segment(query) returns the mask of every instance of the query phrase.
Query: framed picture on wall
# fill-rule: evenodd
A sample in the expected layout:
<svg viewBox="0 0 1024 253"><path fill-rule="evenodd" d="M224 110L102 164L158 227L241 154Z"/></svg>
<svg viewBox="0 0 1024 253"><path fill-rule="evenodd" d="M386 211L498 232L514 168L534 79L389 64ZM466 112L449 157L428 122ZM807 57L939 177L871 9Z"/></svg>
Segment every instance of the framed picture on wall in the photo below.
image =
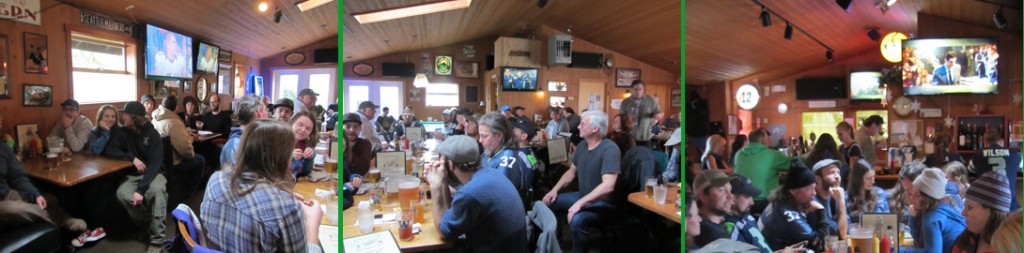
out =
<svg viewBox="0 0 1024 253"><path fill-rule="evenodd" d="M568 87L567 82L561 81L548 81L548 91L559 91L563 92L568 91L567 89Z"/></svg>
<svg viewBox="0 0 1024 253"><path fill-rule="evenodd" d="M466 96L466 101L464 102L470 103L474 103L479 102L478 91L478 86L466 86L465 90Z"/></svg>
<svg viewBox="0 0 1024 253"><path fill-rule="evenodd" d="M190 92L192 90L191 85L191 81L183 81L182 88L183 86L183 91L188 92ZM202 76L201 78L203 78Z"/></svg>
<svg viewBox="0 0 1024 253"><path fill-rule="evenodd" d="M10 98L10 90L9 86L10 82L8 78L7 64L9 56L8 44L6 35L0 34L0 98L6 99Z"/></svg>
<svg viewBox="0 0 1024 253"><path fill-rule="evenodd" d="M25 72L28 73L44 74L48 73L48 58L47 39L45 35L26 32L24 32L24 44Z"/></svg>
<svg viewBox="0 0 1024 253"><path fill-rule="evenodd" d="M46 85L28 84L24 84L23 89L23 106L38 106L47 107L52 106L52 86Z"/></svg>
<svg viewBox="0 0 1024 253"><path fill-rule="evenodd" d="M640 79L641 75L641 70L637 68L616 68L616 83L615 87L624 88L629 88L634 80Z"/></svg>
<svg viewBox="0 0 1024 253"><path fill-rule="evenodd" d="M479 72L479 63L475 62L463 62L459 61L461 62L457 62L456 69L456 77L463 78L479 78L478 70Z"/></svg>

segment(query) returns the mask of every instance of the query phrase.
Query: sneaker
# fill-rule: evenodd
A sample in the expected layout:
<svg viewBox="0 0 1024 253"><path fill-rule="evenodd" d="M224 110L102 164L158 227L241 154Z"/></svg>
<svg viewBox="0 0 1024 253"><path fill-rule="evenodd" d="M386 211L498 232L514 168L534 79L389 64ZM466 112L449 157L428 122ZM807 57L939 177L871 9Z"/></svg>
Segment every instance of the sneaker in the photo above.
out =
<svg viewBox="0 0 1024 253"><path fill-rule="evenodd" d="M84 240L87 242L92 242L97 241L105 237L106 234L104 228L100 227L86 233L88 237Z"/></svg>
<svg viewBox="0 0 1024 253"><path fill-rule="evenodd" d="M86 242L89 233L87 232L85 233L83 233L74 239L72 240L71 244L76 248L83 247Z"/></svg>

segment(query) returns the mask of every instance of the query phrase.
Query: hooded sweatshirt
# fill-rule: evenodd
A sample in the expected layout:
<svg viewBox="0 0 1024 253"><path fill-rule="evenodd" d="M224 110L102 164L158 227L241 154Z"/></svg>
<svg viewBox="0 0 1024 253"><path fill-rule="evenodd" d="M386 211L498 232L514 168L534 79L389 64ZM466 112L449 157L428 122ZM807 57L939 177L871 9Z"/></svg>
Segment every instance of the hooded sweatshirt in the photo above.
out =
<svg viewBox="0 0 1024 253"><path fill-rule="evenodd" d="M220 165L233 165L237 162L234 155L237 148L238 143L243 132L241 127L232 127L230 133L228 140L222 149L220 160Z"/></svg>
<svg viewBox="0 0 1024 253"><path fill-rule="evenodd" d="M956 239L966 228L966 224L963 216L959 213L955 212L951 205L947 203L938 203L936 209L919 214L920 219L910 219L909 225L916 245L921 247L900 247L900 252L911 253L946 252L950 252Z"/></svg>
<svg viewBox="0 0 1024 253"><path fill-rule="evenodd" d="M194 158L195 154L192 142L193 141L183 121L173 112L161 106L152 112L152 122L154 127L161 137L169 137L173 151L173 161L172 165L178 165L182 160Z"/></svg>
<svg viewBox="0 0 1024 253"><path fill-rule="evenodd" d="M784 171L788 171L791 158L776 150L771 149L760 143L752 142L742 148L737 154L735 158L735 173L748 177L753 183L753 185L763 190L761 194L752 198L755 200L765 200L773 189L777 188L779 181L778 172Z"/></svg>

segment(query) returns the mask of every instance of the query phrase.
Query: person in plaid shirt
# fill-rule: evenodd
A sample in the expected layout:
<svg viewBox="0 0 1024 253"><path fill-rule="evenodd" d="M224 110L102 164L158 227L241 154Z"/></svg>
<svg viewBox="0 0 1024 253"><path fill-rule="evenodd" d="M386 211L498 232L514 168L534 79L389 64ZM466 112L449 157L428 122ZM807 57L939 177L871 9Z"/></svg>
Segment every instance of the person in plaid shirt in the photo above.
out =
<svg viewBox="0 0 1024 253"><path fill-rule="evenodd" d="M292 192L294 178L289 167L294 138L291 128L285 123L270 119L259 119L245 126L238 148L238 164L215 173L211 177L201 207L201 220L206 230L211 249L227 252L322 252L318 237L318 226L323 214L317 200L305 200Z"/></svg>

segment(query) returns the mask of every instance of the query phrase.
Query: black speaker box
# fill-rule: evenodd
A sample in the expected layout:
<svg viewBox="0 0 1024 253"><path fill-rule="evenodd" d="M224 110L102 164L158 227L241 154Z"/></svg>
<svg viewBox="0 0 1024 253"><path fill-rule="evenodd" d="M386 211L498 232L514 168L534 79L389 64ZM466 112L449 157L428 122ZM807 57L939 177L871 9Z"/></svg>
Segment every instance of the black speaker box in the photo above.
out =
<svg viewBox="0 0 1024 253"><path fill-rule="evenodd" d="M314 64L321 64L338 63L338 52L339 54L338 48L324 48L320 49L315 49L313 57Z"/></svg>
<svg viewBox="0 0 1024 253"><path fill-rule="evenodd" d="M601 68L602 64L601 59L603 58L603 54L597 53L582 52L572 51L572 62L567 67L574 68Z"/></svg>
<svg viewBox="0 0 1024 253"><path fill-rule="evenodd" d="M796 95L798 100L817 100L840 99L847 97L847 91L845 83L845 78L839 77L826 77L822 78L805 78L796 80Z"/></svg>
<svg viewBox="0 0 1024 253"><path fill-rule="evenodd" d="M382 76L389 77L415 77L415 65L412 63L382 63Z"/></svg>

